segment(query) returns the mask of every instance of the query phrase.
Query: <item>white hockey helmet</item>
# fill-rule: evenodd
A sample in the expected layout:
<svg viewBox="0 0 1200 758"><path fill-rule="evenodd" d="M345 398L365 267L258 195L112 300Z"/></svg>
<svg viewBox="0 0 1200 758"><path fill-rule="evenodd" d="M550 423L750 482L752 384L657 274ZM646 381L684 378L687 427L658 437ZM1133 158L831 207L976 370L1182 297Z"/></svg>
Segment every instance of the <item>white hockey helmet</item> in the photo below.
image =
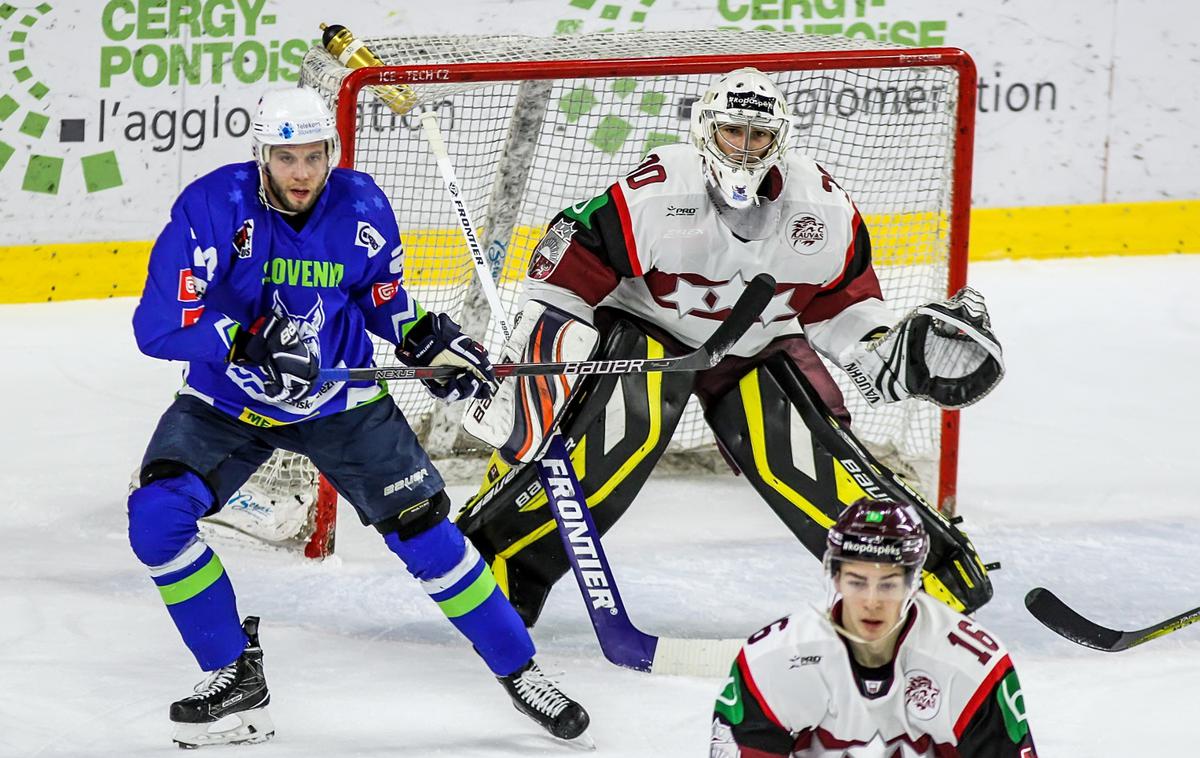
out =
<svg viewBox="0 0 1200 758"><path fill-rule="evenodd" d="M717 77L698 101L692 105L690 137L725 202L735 209L758 203L757 189L770 169L778 164L783 172L782 160L786 153L789 136L790 118L785 97L771 79L755 68L745 67ZM745 143L738 145L723 138L719 130L726 125L743 127L748 135L753 130L765 130L773 134L762 155L755 155L759 150L748 151Z"/></svg>
<svg viewBox="0 0 1200 758"><path fill-rule="evenodd" d="M334 116L323 98L314 90L302 87L295 87L268 91L260 98L252 123L252 141L254 157L260 168L264 168L269 160L271 147L285 145L301 145L325 141L331 171L340 158L340 141Z"/></svg>

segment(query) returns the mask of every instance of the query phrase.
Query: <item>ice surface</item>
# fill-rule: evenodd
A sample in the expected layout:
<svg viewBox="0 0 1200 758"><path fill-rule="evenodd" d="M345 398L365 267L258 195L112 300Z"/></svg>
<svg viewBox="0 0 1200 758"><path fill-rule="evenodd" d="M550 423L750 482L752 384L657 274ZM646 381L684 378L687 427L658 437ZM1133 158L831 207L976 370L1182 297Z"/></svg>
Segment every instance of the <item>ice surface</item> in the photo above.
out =
<svg viewBox="0 0 1200 758"><path fill-rule="evenodd" d="M1200 368L1200 256L976 264L970 280L986 294L1007 356L1008 376L992 396L963 414L960 508L984 558L1005 564L994 577L998 595L979 617L1013 649L1040 755L1048 756L1126 756L1189 752L1200 702L1200 625L1115 656L1079 648L1045 630L1025 612L1021 599L1030 586L1047 585L1086 615L1111 626L1143 626L1200 604L1195 557L1200 540L1195 479L1199 415L1194 398ZM125 483L179 379L179 367L139 356L128 328L132 299L0 307L0 396L5 397L0 449L0 756L174 756L166 708L200 678L125 536ZM513 710L502 690L380 540L343 512L337 558L322 564L235 548L220 549L245 613L260 614L277 738L266 745L239 749L257 756L519 756L572 754ZM740 636L805 603L823 599L816 565L741 480L726 476L694 481L655 477L606 543L631 614L646 631L682 636ZM717 680L644 675L615 668L601 658L575 587L568 581L557 588L535 633L543 669L563 672L562 686L590 709L599 756L704 756ZM456 486L450 493L460 503L469 489Z"/></svg>

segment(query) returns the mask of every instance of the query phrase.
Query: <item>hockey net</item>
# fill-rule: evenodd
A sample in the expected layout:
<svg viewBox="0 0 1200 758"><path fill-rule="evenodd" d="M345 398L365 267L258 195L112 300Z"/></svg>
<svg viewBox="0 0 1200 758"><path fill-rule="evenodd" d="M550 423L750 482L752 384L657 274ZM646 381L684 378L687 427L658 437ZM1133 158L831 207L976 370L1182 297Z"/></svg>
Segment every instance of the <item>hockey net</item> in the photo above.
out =
<svg viewBox="0 0 1200 758"><path fill-rule="evenodd" d="M596 195L640 163L654 146L686 140L690 106L716 74L751 64L771 74L788 97L796 120L793 147L814 157L851 194L871 230L874 264L889 304L900 313L954 291L965 283L975 77L971 59L959 50L892 47L862 40L786 33L691 31L618 33L549 38L521 36L435 36L362 40L386 66L349 70L320 46L306 54L301 83L322 92L336 110L343 145L342 164L370 173L391 199L406 248L405 285L428 310L449 312L495 354L503 341L474 282L474 271L455 210L448 201L439 171L422 133L418 114L434 111L503 300L510 313L515 309L531 252L548 221L562 209ZM957 415L914 400L870 409L837 369L831 370L843 388L858 436L889 463L906 474L944 510L954 510L957 452ZM395 382L392 395L435 458L467 453L478 444L458 431L462 407L436 405L417 382ZM713 449L714 442L694 399L677 429L668 454ZM270 464L289 475L310 465L290 454ZM383 101L402 88L411 110L398 114ZM378 345L376 364L394 364L390 345Z"/></svg>

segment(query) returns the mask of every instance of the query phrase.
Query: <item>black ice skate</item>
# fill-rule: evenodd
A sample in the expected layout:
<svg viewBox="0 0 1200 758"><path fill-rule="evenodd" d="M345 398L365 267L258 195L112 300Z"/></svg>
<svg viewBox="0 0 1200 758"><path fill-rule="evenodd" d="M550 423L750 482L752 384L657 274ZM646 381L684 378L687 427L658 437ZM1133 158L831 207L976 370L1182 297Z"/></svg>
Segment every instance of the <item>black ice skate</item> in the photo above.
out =
<svg viewBox="0 0 1200 758"><path fill-rule="evenodd" d="M512 675L497 678L510 696L516 708L530 717L554 736L566 740L572 740L583 734L590 722L590 718L582 706L562 693L553 681L544 675L532 658L529 663Z"/></svg>
<svg viewBox="0 0 1200 758"><path fill-rule="evenodd" d="M274 727L266 708L270 701L263 668L263 654L258 637L259 618L250 615L241 625L249 640L247 646L236 661L213 672L195 688L196 694L173 703L170 708L170 720L177 725L173 740L179 747L188 749L209 745L254 743L266 741L274 735ZM227 720L228 726L218 726L217 722Z"/></svg>

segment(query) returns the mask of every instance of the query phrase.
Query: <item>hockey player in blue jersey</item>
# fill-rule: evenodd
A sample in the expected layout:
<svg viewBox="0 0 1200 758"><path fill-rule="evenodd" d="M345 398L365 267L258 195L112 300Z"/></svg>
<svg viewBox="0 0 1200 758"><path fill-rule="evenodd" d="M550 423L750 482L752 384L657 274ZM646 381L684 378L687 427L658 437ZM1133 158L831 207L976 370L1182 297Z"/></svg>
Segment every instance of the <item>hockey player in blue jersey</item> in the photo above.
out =
<svg viewBox="0 0 1200 758"><path fill-rule="evenodd" d="M319 95L300 88L264 94L253 121L253 161L223 166L184 189L151 253L147 283L132 321L138 346L151 357L187 362L184 385L160 421L143 459L137 488L127 501L131 549L149 571L185 644L208 675L192 695L172 704L170 714L180 746L262 741L273 735L256 617L240 618L232 585L216 553L198 536L197 519L215 512L277 447L306 454L387 544L485 661L520 709L557 737L573 740L588 726L588 714L537 669L530 635L473 547L447 518L450 503L441 477L383 385L318 381L319 368L369 365L373 353L368 331L397 345L397 355L411 366L447 364L463 369L454 380L426 383L432 394L446 400L488 396L496 383L486 352L447 316L426 311L403 288L403 247L390 203L368 174L337 168L339 145L332 115Z"/></svg>

